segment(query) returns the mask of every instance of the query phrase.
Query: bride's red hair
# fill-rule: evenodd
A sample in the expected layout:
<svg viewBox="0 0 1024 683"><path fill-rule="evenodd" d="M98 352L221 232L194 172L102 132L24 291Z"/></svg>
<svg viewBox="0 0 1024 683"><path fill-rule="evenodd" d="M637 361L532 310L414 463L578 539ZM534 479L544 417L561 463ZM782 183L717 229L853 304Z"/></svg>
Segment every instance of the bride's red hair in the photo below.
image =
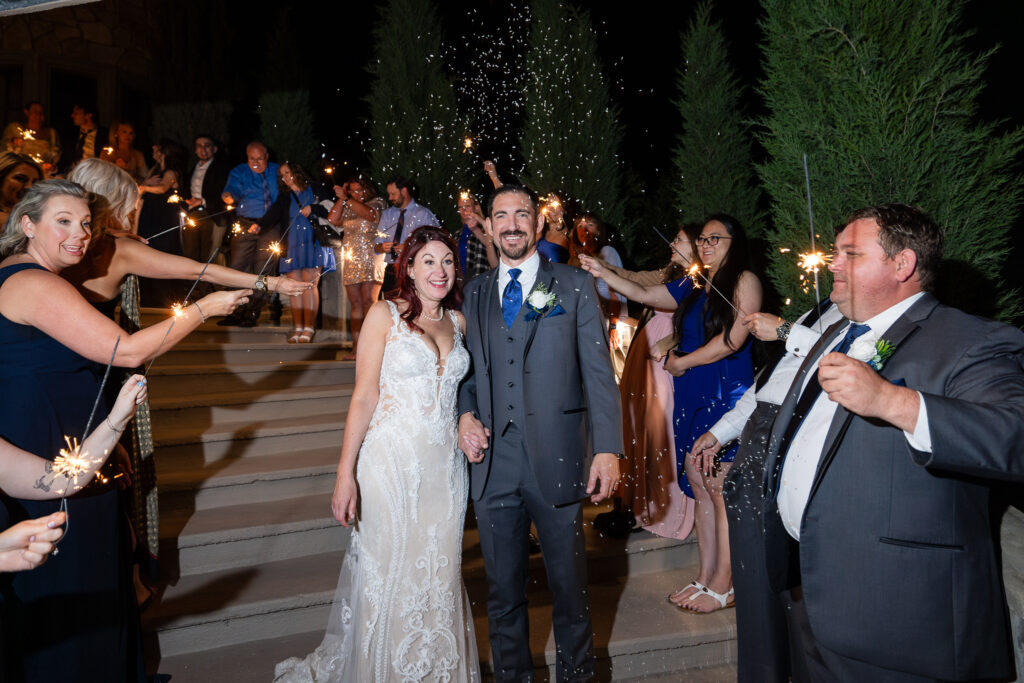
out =
<svg viewBox="0 0 1024 683"><path fill-rule="evenodd" d="M422 305L416 293L414 282L408 275L409 264L414 261L420 250L428 243L434 241L442 242L451 250L455 263L455 278L452 288L441 303L443 308L449 310L459 310L463 300L462 287L463 279L458 259L458 248L448 233L440 228L429 226L422 226L413 231L404 242L401 254L395 265L396 273L395 288L385 294L385 298L389 300L401 299L407 303L408 307L401 317L413 331L424 332L414 321L422 313Z"/></svg>

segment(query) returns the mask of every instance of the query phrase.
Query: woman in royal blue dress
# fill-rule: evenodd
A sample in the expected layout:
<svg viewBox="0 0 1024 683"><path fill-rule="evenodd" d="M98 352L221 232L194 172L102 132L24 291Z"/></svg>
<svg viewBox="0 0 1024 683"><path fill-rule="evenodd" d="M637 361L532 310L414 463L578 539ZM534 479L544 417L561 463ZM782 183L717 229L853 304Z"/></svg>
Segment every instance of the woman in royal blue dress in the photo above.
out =
<svg viewBox="0 0 1024 683"><path fill-rule="evenodd" d="M279 273L297 282L316 283L322 274L337 269L333 249L329 246L322 246L316 241L311 221L327 217L328 209L319 203L325 198L319 188L315 188L305 170L297 163L288 162L280 164L279 177L283 187L276 202L257 223L265 230L272 228L276 222L286 226L286 253L280 260ZM319 307L319 293L315 286L290 299L293 327L288 343L308 343L312 341L315 323Z"/></svg>
<svg viewBox="0 0 1024 683"><path fill-rule="evenodd" d="M694 441L731 408L754 379L747 328L742 325L742 314L760 311L762 292L760 280L751 270L746 235L738 221L722 213L709 217L696 241L697 253L704 266L703 274L713 285L711 292L704 279L696 275L665 284L642 288L610 273L588 258L583 266L629 298L650 305L664 307L678 304L674 320L681 342L665 361L665 369L674 376L674 411L675 438L680 488L695 501L695 525L700 555L699 577L669 597L677 606L703 614L732 605L732 583L725 504L722 495L722 483L735 453L735 446L720 454L713 463L696 462L690 453Z"/></svg>

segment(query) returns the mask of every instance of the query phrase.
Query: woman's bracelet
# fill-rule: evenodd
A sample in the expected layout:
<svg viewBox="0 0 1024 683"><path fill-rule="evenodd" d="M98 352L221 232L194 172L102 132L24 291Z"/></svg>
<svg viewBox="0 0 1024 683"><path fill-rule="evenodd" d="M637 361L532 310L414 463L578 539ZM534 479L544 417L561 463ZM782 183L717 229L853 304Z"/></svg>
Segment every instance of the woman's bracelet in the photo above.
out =
<svg viewBox="0 0 1024 683"><path fill-rule="evenodd" d="M123 433L124 427L120 429L117 428L109 421L109 415L105 418L105 422L109 428L113 431L118 434Z"/></svg>
<svg viewBox="0 0 1024 683"><path fill-rule="evenodd" d="M202 323L205 323L207 319L201 308L198 303L199 302L193 302L193 305L196 307L200 314Z"/></svg>

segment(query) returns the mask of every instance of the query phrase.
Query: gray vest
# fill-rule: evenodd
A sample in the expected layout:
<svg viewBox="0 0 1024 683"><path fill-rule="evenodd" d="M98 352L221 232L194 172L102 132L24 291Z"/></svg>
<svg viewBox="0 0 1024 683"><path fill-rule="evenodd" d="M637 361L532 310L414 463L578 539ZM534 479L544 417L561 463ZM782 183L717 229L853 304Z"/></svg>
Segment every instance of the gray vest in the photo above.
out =
<svg viewBox="0 0 1024 683"><path fill-rule="evenodd" d="M492 320L488 323L493 411L494 439L502 436L509 427L510 421L522 429L525 424L525 411L522 382L525 343L531 325L525 319L527 309L525 301L510 331L505 325L500 304L490 306Z"/></svg>

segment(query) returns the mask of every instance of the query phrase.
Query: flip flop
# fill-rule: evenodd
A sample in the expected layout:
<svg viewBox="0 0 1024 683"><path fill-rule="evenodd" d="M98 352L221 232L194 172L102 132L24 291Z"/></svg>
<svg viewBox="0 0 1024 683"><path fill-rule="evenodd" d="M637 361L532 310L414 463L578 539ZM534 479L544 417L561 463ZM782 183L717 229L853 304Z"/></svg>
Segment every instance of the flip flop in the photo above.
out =
<svg viewBox="0 0 1024 683"><path fill-rule="evenodd" d="M696 588L696 591L687 598L687 602L694 595L698 594L706 589L707 587L695 580L692 581L686 586L670 594L666 597L666 601L673 605L682 609L681 605L673 601L673 598L680 595L685 591L691 588Z"/></svg>

